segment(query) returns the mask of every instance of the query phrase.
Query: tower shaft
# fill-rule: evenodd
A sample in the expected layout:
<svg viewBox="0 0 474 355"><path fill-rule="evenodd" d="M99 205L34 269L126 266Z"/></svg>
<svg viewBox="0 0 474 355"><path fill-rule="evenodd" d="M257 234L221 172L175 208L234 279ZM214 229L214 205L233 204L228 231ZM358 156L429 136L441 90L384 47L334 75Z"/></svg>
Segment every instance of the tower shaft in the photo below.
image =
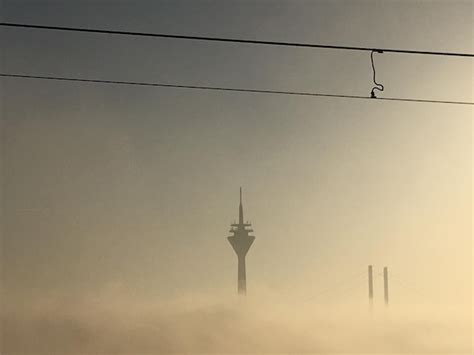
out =
<svg viewBox="0 0 474 355"><path fill-rule="evenodd" d="M247 294L246 293L246 263L245 256L238 256L238 294L243 295Z"/></svg>

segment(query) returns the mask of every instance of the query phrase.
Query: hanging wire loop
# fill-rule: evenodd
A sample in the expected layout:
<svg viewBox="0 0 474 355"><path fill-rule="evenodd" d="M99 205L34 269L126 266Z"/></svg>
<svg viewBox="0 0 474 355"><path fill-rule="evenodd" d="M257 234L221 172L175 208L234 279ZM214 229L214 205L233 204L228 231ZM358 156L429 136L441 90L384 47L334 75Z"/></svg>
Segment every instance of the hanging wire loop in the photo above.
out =
<svg viewBox="0 0 474 355"><path fill-rule="evenodd" d="M373 56L375 52L379 53L383 53L383 51L381 50L372 50L371 53L371 62L373 73L373 82L375 85L372 89L370 95L371 98L377 98L377 96L375 94L375 90L379 90L380 92L384 91L384 86L376 81L376 73Z"/></svg>

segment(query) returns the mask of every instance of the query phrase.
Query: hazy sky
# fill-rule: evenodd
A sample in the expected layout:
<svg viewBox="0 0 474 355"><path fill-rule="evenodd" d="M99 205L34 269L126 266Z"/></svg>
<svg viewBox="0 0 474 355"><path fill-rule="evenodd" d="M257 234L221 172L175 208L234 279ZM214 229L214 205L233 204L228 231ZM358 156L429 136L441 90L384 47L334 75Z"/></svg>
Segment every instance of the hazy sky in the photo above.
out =
<svg viewBox="0 0 474 355"><path fill-rule="evenodd" d="M383 266L424 294L414 293L395 283L391 284L393 302L468 304L471 300L472 266L472 107L461 106L229 93L14 79L1 79L3 184L2 283L6 301L72 294L92 294L116 285L142 297L166 299L181 295L214 294L235 295L237 260L227 240L229 224L238 217L238 187L244 187L244 216L253 223L256 239L247 257L248 293L251 298L267 292L303 300L359 272L363 274L370 263L380 272ZM473 52L473 9L469 1L35 1L3 0L0 7L1 21L165 33L442 51ZM2 72L107 79L368 95L372 86L369 53L212 43L1 28ZM385 53L376 55L377 76L387 89L379 96L473 101L473 59L407 55ZM365 302L365 281L363 276L354 299ZM381 293L379 278L375 292Z"/></svg>

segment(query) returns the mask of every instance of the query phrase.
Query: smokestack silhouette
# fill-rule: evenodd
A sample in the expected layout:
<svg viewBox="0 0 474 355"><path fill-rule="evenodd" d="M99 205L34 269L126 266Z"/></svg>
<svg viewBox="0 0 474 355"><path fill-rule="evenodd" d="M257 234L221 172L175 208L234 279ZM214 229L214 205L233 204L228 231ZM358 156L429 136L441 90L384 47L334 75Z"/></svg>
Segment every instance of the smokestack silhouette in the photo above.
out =
<svg viewBox="0 0 474 355"><path fill-rule="evenodd" d="M386 267L385 266L383 271L384 283L384 297L385 305L388 306L389 304L389 297L388 280L388 268Z"/></svg>
<svg viewBox="0 0 474 355"><path fill-rule="evenodd" d="M242 188L240 188L239 220L238 223L231 224L231 228L229 232L234 235L227 237L238 258L238 295L246 295L246 270L245 259L246 255L252 244L255 238L255 237L248 234L254 231L250 229L251 223L244 223L242 199Z"/></svg>
<svg viewBox="0 0 474 355"><path fill-rule="evenodd" d="M368 268L368 285L369 301L369 305L372 310L373 304L373 269L372 265L369 265Z"/></svg>

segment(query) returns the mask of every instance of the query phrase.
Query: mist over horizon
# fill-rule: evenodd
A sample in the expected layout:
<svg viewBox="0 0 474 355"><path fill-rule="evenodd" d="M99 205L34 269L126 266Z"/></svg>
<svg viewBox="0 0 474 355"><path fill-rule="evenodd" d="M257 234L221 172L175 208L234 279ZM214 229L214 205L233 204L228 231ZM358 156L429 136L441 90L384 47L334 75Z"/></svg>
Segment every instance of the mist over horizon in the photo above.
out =
<svg viewBox="0 0 474 355"><path fill-rule="evenodd" d="M259 300L234 296L227 300L212 298L204 295L159 302L155 301L135 300L122 289L110 289L94 297L79 299L52 299L38 300L34 306L2 312L2 323L4 327L4 352L9 353L114 353L123 354L138 353L364 353L399 353L422 354L433 353L466 354L471 350L471 320L462 307L456 310L430 307L403 307L397 306L387 309L381 305L370 312L368 307L358 307L356 303L321 304L313 301L298 303L276 298L270 294Z"/></svg>

